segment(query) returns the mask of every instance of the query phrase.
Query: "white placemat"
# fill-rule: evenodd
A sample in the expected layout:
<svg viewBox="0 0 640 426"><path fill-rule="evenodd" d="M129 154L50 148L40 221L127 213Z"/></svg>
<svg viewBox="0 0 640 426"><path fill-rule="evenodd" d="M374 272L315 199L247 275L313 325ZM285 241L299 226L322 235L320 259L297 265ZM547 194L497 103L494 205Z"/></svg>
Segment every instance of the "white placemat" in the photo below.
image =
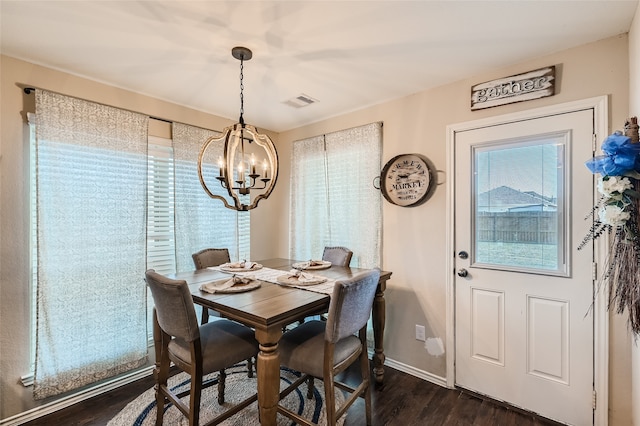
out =
<svg viewBox="0 0 640 426"><path fill-rule="evenodd" d="M296 269L307 270L318 270L331 268L332 264L330 261L316 260L309 260L311 261L293 263L292 267Z"/></svg>

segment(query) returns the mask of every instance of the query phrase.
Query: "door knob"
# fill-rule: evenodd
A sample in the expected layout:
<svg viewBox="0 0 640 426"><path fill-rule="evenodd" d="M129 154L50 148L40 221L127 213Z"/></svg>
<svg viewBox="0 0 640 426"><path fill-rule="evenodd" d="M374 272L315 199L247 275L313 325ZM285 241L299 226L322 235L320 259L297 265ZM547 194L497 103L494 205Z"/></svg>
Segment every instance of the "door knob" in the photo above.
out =
<svg viewBox="0 0 640 426"><path fill-rule="evenodd" d="M468 275L468 271L466 269L462 268L457 271L457 275L460 277L467 277Z"/></svg>

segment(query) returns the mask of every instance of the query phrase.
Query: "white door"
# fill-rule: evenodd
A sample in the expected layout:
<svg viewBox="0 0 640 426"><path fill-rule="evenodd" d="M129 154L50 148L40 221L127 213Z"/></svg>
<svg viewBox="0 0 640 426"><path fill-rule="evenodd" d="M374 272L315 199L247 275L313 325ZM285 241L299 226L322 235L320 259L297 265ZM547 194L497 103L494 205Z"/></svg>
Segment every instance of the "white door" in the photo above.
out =
<svg viewBox="0 0 640 426"><path fill-rule="evenodd" d="M567 424L586 425L593 423L593 319L591 310L593 285L592 274L593 255L591 246L575 250L591 224L584 218L593 206L593 177L583 163L592 156L593 109L580 111L457 132L455 136L455 252L456 256L455 303L456 385Z"/></svg>

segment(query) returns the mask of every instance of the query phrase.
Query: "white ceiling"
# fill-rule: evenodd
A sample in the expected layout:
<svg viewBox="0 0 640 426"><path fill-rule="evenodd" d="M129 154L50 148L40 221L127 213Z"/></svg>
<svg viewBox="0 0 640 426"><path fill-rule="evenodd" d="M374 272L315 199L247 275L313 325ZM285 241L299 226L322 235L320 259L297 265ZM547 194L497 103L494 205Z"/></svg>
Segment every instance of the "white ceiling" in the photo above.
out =
<svg viewBox="0 0 640 426"><path fill-rule="evenodd" d="M629 31L638 0L628 1L594 0L589 1L521 0L485 1L191 1L16 1L0 0L1 50L3 54L236 120L239 115L239 61L231 57L231 48L238 45L250 48L254 57L244 65L244 118L248 123L278 132L400 97L547 54ZM294 108L286 102L303 93L319 101L303 108Z"/></svg>

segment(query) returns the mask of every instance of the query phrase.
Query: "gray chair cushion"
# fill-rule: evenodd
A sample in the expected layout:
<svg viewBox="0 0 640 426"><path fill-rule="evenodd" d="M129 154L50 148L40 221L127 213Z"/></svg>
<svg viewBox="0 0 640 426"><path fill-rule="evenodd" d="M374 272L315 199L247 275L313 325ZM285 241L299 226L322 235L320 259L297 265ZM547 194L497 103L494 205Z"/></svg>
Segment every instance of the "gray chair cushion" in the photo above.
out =
<svg viewBox="0 0 640 426"><path fill-rule="evenodd" d="M323 378L323 368L326 321L309 321L284 334L279 344L279 348L281 364L300 372L312 375L319 378ZM343 361L349 356L358 350L361 345L360 340L355 336L350 336L337 342L334 353L334 362L337 364Z"/></svg>
<svg viewBox="0 0 640 426"><path fill-rule="evenodd" d="M251 329L230 320L222 319L200 326L200 332L203 363L203 374L221 370L257 355L258 349L258 343L254 337L254 333ZM174 357L188 364L192 363L189 344L181 339L173 339L169 344L170 359Z"/></svg>

